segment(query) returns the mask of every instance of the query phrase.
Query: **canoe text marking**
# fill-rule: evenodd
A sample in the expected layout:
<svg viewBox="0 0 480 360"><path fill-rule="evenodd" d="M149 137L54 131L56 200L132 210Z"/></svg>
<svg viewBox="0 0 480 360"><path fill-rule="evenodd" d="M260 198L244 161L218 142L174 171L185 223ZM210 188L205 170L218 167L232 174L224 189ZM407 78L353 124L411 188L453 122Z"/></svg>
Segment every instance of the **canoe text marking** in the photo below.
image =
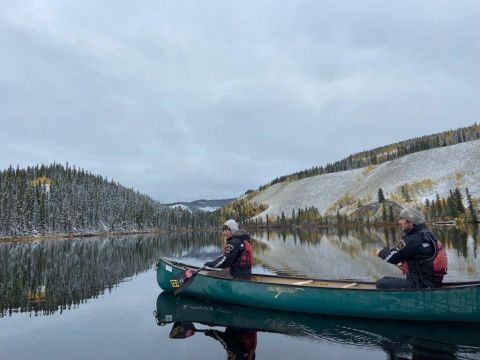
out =
<svg viewBox="0 0 480 360"><path fill-rule="evenodd" d="M276 293L275 298L277 298L283 293L291 294L295 293L300 290L303 291L305 290L302 288L296 288L278 287L267 287L267 291Z"/></svg>

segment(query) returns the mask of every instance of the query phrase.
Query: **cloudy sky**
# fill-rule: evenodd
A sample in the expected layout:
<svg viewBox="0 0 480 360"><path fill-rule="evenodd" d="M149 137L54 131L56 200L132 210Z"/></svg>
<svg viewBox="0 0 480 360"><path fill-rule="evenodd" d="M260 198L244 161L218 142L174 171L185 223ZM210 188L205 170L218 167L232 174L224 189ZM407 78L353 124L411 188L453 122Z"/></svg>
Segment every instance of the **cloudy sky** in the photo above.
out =
<svg viewBox="0 0 480 360"><path fill-rule="evenodd" d="M480 122L480 1L275 1L257 1L61 0L1 0L0 5L0 168L65 162L115 180L163 202L234 197L282 175L338 160L352 153L410 138Z"/></svg>

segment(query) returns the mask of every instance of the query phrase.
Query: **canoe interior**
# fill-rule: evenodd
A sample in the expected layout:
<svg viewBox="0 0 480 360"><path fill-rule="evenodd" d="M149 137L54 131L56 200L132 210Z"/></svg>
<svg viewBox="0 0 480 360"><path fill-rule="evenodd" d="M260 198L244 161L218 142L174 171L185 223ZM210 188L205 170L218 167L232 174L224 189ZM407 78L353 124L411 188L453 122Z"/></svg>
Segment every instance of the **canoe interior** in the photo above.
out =
<svg viewBox="0 0 480 360"><path fill-rule="evenodd" d="M374 282L364 282L353 280L336 280L314 279L272 275L253 274L250 280L255 282L280 285L325 288L360 290L376 290L376 286ZM472 282L466 282L444 283L442 287L438 289L446 289L461 288L473 286L480 286L480 281L476 281ZM203 270L198 273L212 278L233 279L230 275L224 271L215 271ZM175 266L184 270L189 269L194 271L199 269L197 267L174 261L163 259L161 260L173 266ZM246 280L238 280L242 282ZM403 290L406 291L413 291L411 290Z"/></svg>

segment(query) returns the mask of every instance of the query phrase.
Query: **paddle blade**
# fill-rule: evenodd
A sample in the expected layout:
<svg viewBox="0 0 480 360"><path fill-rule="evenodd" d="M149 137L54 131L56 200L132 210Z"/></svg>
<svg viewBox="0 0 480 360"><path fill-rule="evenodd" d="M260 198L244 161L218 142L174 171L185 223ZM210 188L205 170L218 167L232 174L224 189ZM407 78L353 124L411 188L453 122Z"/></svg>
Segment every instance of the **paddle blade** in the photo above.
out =
<svg viewBox="0 0 480 360"><path fill-rule="evenodd" d="M170 280L172 287L179 288L177 287L181 287L184 283L186 281L192 277L194 273L191 269L188 269L186 270L174 277L174 279Z"/></svg>
<svg viewBox="0 0 480 360"><path fill-rule="evenodd" d="M176 321L173 326L170 332L169 337L173 339L184 339L194 335L196 330L195 327L192 322L186 322Z"/></svg>
<svg viewBox="0 0 480 360"><path fill-rule="evenodd" d="M194 272L190 269L188 269L185 271L176 276L174 280L171 280L172 287L176 288L173 293L177 295L187 288L189 286L190 286L193 281L194 277L203 269L203 267Z"/></svg>

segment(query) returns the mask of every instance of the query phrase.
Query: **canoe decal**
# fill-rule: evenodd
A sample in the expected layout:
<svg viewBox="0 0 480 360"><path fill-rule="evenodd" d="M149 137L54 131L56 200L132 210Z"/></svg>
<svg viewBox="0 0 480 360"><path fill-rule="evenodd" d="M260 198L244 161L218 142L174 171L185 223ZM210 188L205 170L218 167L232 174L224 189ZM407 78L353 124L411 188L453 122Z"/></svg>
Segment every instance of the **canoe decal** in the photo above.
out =
<svg viewBox="0 0 480 360"><path fill-rule="evenodd" d="M305 290L302 288L297 288L279 287L267 287L267 291L276 293L275 298L277 298L283 293L291 294L295 293L300 290L303 291Z"/></svg>

